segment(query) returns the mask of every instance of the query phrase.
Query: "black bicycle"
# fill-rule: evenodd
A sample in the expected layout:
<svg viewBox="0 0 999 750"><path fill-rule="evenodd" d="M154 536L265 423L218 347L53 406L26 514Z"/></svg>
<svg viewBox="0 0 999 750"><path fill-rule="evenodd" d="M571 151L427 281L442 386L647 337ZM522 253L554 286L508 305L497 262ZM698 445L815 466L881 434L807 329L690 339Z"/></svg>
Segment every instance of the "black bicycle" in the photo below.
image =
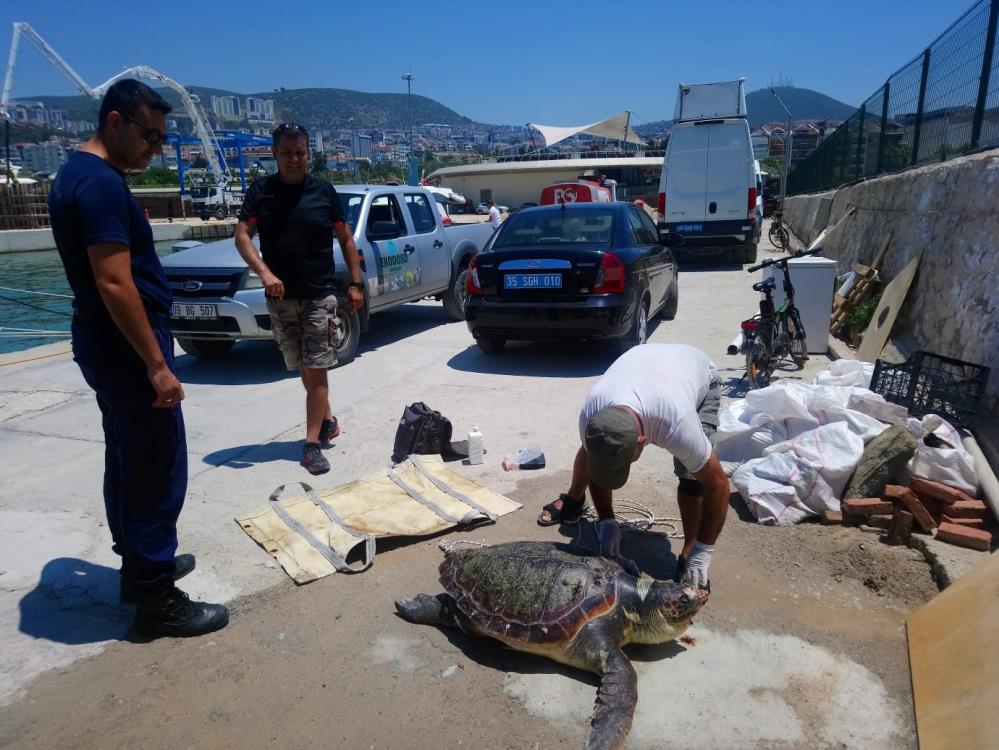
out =
<svg viewBox="0 0 999 750"><path fill-rule="evenodd" d="M783 221L783 212L781 208L773 212L770 228L769 227L768 236L772 244L780 250L786 252L790 251L790 237Z"/></svg>
<svg viewBox="0 0 999 750"><path fill-rule="evenodd" d="M749 268L747 272L754 272L763 268L773 266L780 268L783 273L783 285L785 299L779 308L775 308L773 297L776 281L772 277L753 284L753 289L764 294L758 315L742 323L746 361L746 374L751 390L768 386L774 370L787 356L799 370L808 359L805 330L794 302L794 289L788 268L788 261L794 258L821 254L821 247L806 251L802 249L788 258L768 259L757 265Z"/></svg>

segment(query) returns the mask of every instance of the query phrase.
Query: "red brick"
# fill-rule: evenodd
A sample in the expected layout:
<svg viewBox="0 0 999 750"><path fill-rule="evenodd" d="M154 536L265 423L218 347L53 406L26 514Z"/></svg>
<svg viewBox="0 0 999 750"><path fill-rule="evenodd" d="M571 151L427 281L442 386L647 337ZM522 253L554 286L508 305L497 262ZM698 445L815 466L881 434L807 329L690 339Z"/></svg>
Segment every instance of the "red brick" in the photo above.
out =
<svg viewBox="0 0 999 750"><path fill-rule="evenodd" d="M930 497L935 499L942 503L949 504L960 501L972 500L966 493L938 482L933 481L921 478L913 477L910 482L910 489L917 494L922 501L926 497Z"/></svg>
<svg viewBox="0 0 999 750"><path fill-rule="evenodd" d="M843 512L827 509L823 512L822 521L823 525L837 525L843 522Z"/></svg>
<svg viewBox="0 0 999 750"><path fill-rule="evenodd" d="M976 500L954 502L943 509L945 514L953 518L968 518L985 519L986 509L984 502Z"/></svg>
<svg viewBox="0 0 999 750"><path fill-rule="evenodd" d="M954 545L987 552L990 548L992 537L991 533L980 529L968 528L955 524L943 523L938 527L936 538Z"/></svg>
<svg viewBox="0 0 999 750"><path fill-rule="evenodd" d="M844 513L854 515L865 516L890 514L893 510L893 506L891 502L884 501L879 498L864 498L862 499L851 499L843 501L842 506Z"/></svg>
<svg viewBox="0 0 999 750"><path fill-rule="evenodd" d="M918 528L927 533L936 528L937 524L932 515L909 488L896 485L887 485L884 492L884 498L895 503L901 508L911 513Z"/></svg>
<svg viewBox="0 0 999 750"><path fill-rule="evenodd" d="M969 518L952 518L944 513L941 518L941 522L944 523L955 524L963 527L970 528L985 529L986 523L983 519Z"/></svg>
<svg viewBox="0 0 999 750"><path fill-rule="evenodd" d="M913 521L913 515L907 511L896 509L893 516L886 540L887 544L892 545L901 545L908 544L910 538Z"/></svg>

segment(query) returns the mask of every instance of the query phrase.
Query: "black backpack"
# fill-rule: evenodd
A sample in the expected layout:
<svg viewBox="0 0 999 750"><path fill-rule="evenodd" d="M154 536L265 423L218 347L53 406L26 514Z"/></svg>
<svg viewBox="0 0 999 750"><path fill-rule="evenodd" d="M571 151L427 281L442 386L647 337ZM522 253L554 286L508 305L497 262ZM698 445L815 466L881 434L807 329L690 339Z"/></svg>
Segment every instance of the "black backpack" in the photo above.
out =
<svg viewBox="0 0 999 750"><path fill-rule="evenodd" d="M411 454L427 455L438 454L447 460L464 455L455 451L451 443L453 429L450 420L437 411L432 409L423 402L416 402L405 408L396 432L392 457L393 463L399 463Z"/></svg>

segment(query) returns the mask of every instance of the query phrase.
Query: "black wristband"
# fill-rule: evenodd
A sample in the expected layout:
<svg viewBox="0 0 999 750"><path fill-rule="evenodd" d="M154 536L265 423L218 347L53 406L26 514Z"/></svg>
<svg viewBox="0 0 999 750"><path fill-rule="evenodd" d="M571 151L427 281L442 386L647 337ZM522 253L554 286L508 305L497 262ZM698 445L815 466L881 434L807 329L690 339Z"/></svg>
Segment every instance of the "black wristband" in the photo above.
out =
<svg viewBox="0 0 999 750"><path fill-rule="evenodd" d="M353 281L349 282L349 287L353 287L358 289L362 291L364 290L364 286L363 283L359 282L358 282Z"/></svg>

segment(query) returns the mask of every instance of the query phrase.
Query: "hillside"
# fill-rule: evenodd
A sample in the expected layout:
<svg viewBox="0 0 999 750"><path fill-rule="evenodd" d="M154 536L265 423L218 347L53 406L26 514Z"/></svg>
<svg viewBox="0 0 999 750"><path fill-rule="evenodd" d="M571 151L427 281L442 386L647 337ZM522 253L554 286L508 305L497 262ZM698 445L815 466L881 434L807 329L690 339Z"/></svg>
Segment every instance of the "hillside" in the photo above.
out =
<svg viewBox="0 0 999 750"><path fill-rule="evenodd" d="M775 87L774 90L781 98L790 111L793 120L815 119L813 120L834 119L844 120L852 114L856 108L813 90L794 87ZM786 120L786 114L768 88L754 91L747 94L747 107L750 127L754 129L767 122L782 122ZM635 125L635 130L644 137L651 133L660 132L672 124L669 119Z"/></svg>
<svg viewBox="0 0 999 750"><path fill-rule="evenodd" d="M248 96L274 100L276 116L281 120L298 122L308 127L348 127L351 117L358 128L371 129L377 128L406 129L409 125L408 95L404 93L378 94L328 88L291 89L245 94L218 89L194 86L189 89L199 96L206 111L210 110L211 96L235 95L243 99ZM468 118L462 116L434 100L423 96L412 95L412 121L414 125L433 123L467 126L476 125ZM79 94L79 96L33 96L17 97L23 101L41 101L48 107L68 110L70 119L97 121L99 103ZM165 98L173 105L178 116L184 116L179 95L170 89L159 89Z"/></svg>

